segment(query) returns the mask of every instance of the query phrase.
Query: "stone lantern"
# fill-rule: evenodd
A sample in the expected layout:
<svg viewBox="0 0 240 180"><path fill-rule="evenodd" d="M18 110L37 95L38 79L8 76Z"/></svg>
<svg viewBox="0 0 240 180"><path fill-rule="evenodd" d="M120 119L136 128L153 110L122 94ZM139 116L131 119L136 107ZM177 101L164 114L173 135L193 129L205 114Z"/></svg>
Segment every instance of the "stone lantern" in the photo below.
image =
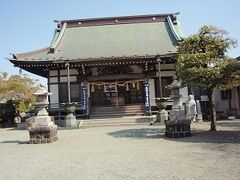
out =
<svg viewBox="0 0 240 180"><path fill-rule="evenodd" d="M33 95L36 96L36 105L38 109L38 111L37 116L35 116L29 119L28 122L28 129L30 136L30 143L33 144L49 143L53 142L57 140L57 124L56 126L52 120L51 122L51 118L52 117L48 116L48 113L45 108L47 107L49 103L48 100L48 96L52 94L53 93L49 93L44 87L40 87Z"/></svg>
<svg viewBox="0 0 240 180"><path fill-rule="evenodd" d="M48 98L49 95L52 95L52 93L50 93L43 87L39 88L35 93L32 94L35 96L36 96L36 105L39 109L37 115L38 116L48 116L48 113L45 108L49 105Z"/></svg>
<svg viewBox="0 0 240 180"><path fill-rule="evenodd" d="M175 76L173 80L173 82L169 85L165 87L171 90L171 94L170 98L173 100L173 104L171 109L170 112L170 119L166 121L165 122L166 129L165 134L165 136L171 138L175 138L182 137L191 136L191 130L190 125L191 121L187 119L187 116L183 105L182 104L180 92L180 88L182 87L181 81L178 81Z"/></svg>

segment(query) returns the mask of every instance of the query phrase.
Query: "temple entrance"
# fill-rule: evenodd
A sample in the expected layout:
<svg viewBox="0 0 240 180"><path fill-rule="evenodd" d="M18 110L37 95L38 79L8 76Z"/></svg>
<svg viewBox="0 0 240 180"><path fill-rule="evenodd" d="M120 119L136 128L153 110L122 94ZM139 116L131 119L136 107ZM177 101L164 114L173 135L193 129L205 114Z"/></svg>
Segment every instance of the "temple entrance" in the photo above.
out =
<svg viewBox="0 0 240 180"><path fill-rule="evenodd" d="M116 85L116 83L106 83L103 85L91 85L91 105L94 106L117 105L115 104L122 105L136 104L140 104L144 103L144 96L143 83L144 82L140 81L136 83L124 83Z"/></svg>

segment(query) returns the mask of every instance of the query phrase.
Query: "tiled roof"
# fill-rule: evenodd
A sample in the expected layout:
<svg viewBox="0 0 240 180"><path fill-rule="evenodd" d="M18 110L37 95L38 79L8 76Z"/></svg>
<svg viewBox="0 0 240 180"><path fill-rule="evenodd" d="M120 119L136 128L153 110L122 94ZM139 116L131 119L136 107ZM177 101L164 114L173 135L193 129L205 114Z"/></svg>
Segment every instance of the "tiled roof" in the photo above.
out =
<svg viewBox="0 0 240 180"><path fill-rule="evenodd" d="M122 57L151 56L162 55L176 52L177 48L177 42L181 37L180 31L177 23L173 23L171 18L167 15L166 15L164 20L158 21L154 21L154 19L150 22L122 23L112 25L101 25L101 24L89 26L79 26L69 27L67 23L72 21L65 21L62 25L61 30L56 32L50 47L43 49L27 53L15 54L12 60L21 61L52 61L65 60L90 61L94 59L99 59L103 60L109 58L116 57Z"/></svg>

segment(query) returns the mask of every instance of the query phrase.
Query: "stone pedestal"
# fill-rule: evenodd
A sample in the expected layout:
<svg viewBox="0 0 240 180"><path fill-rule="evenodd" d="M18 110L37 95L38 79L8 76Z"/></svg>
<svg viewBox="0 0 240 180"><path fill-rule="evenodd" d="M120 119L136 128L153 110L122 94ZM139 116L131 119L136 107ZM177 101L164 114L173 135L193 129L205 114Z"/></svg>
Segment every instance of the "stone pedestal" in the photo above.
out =
<svg viewBox="0 0 240 180"><path fill-rule="evenodd" d="M37 126L53 126L54 124L55 123L51 121L51 117L49 116L37 116L33 118L34 122L34 125Z"/></svg>
<svg viewBox="0 0 240 180"><path fill-rule="evenodd" d="M183 121L187 119L186 117L185 110L181 109L172 109L170 112L170 121Z"/></svg>
<svg viewBox="0 0 240 180"><path fill-rule="evenodd" d="M65 120L60 120L58 121L58 125L62 127L77 127L77 122L76 118L73 114L69 114L63 119Z"/></svg>
<svg viewBox="0 0 240 180"><path fill-rule="evenodd" d="M35 144L50 143L56 141L58 139L57 134L57 125L49 126L43 126L37 125L39 126L29 127L28 129L30 137L30 139L29 143L31 144Z"/></svg>
<svg viewBox="0 0 240 180"><path fill-rule="evenodd" d="M191 136L191 125L190 127L191 121L189 120L185 120L183 121L165 121L166 130L165 132L165 136L169 138L182 138L186 137Z"/></svg>
<svg viewBox="0 0 240 180"><path fill-rule="evenodd" d="M156 103L156 105L158 109L158 111L156 117L156 122L165 122L163 121L168 120L168 112L165 110L167 105L166 104L166 103L169 98L165 98L161 97L163 98L154 98Z"/></svg>
<svg viewBox="0 0 240 180"><path fill-rule="evenodd" d="M75 108L76 104L74 103L66 103L65 105L64 103L64 108L67 114L64 119L65 120L60 120L58 121L58 125L62 127L68 127L77 128L77 120L73 113L75 112L76 106Z"/></svg>

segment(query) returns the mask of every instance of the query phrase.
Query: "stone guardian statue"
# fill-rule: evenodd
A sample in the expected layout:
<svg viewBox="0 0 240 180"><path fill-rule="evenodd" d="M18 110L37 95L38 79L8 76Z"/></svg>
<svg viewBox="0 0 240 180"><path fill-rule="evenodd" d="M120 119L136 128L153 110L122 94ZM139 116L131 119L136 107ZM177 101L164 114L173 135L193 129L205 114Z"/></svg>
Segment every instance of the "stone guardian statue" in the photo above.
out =
<svg viewBox="0 0 240 180"><path fill-rule="evenodd" d="M196 121L197 110L196 107L196 103L194 99L193 95L189 95L188 97L188 101L186 103L186 109L187 119L192 121Z"/></svg>

